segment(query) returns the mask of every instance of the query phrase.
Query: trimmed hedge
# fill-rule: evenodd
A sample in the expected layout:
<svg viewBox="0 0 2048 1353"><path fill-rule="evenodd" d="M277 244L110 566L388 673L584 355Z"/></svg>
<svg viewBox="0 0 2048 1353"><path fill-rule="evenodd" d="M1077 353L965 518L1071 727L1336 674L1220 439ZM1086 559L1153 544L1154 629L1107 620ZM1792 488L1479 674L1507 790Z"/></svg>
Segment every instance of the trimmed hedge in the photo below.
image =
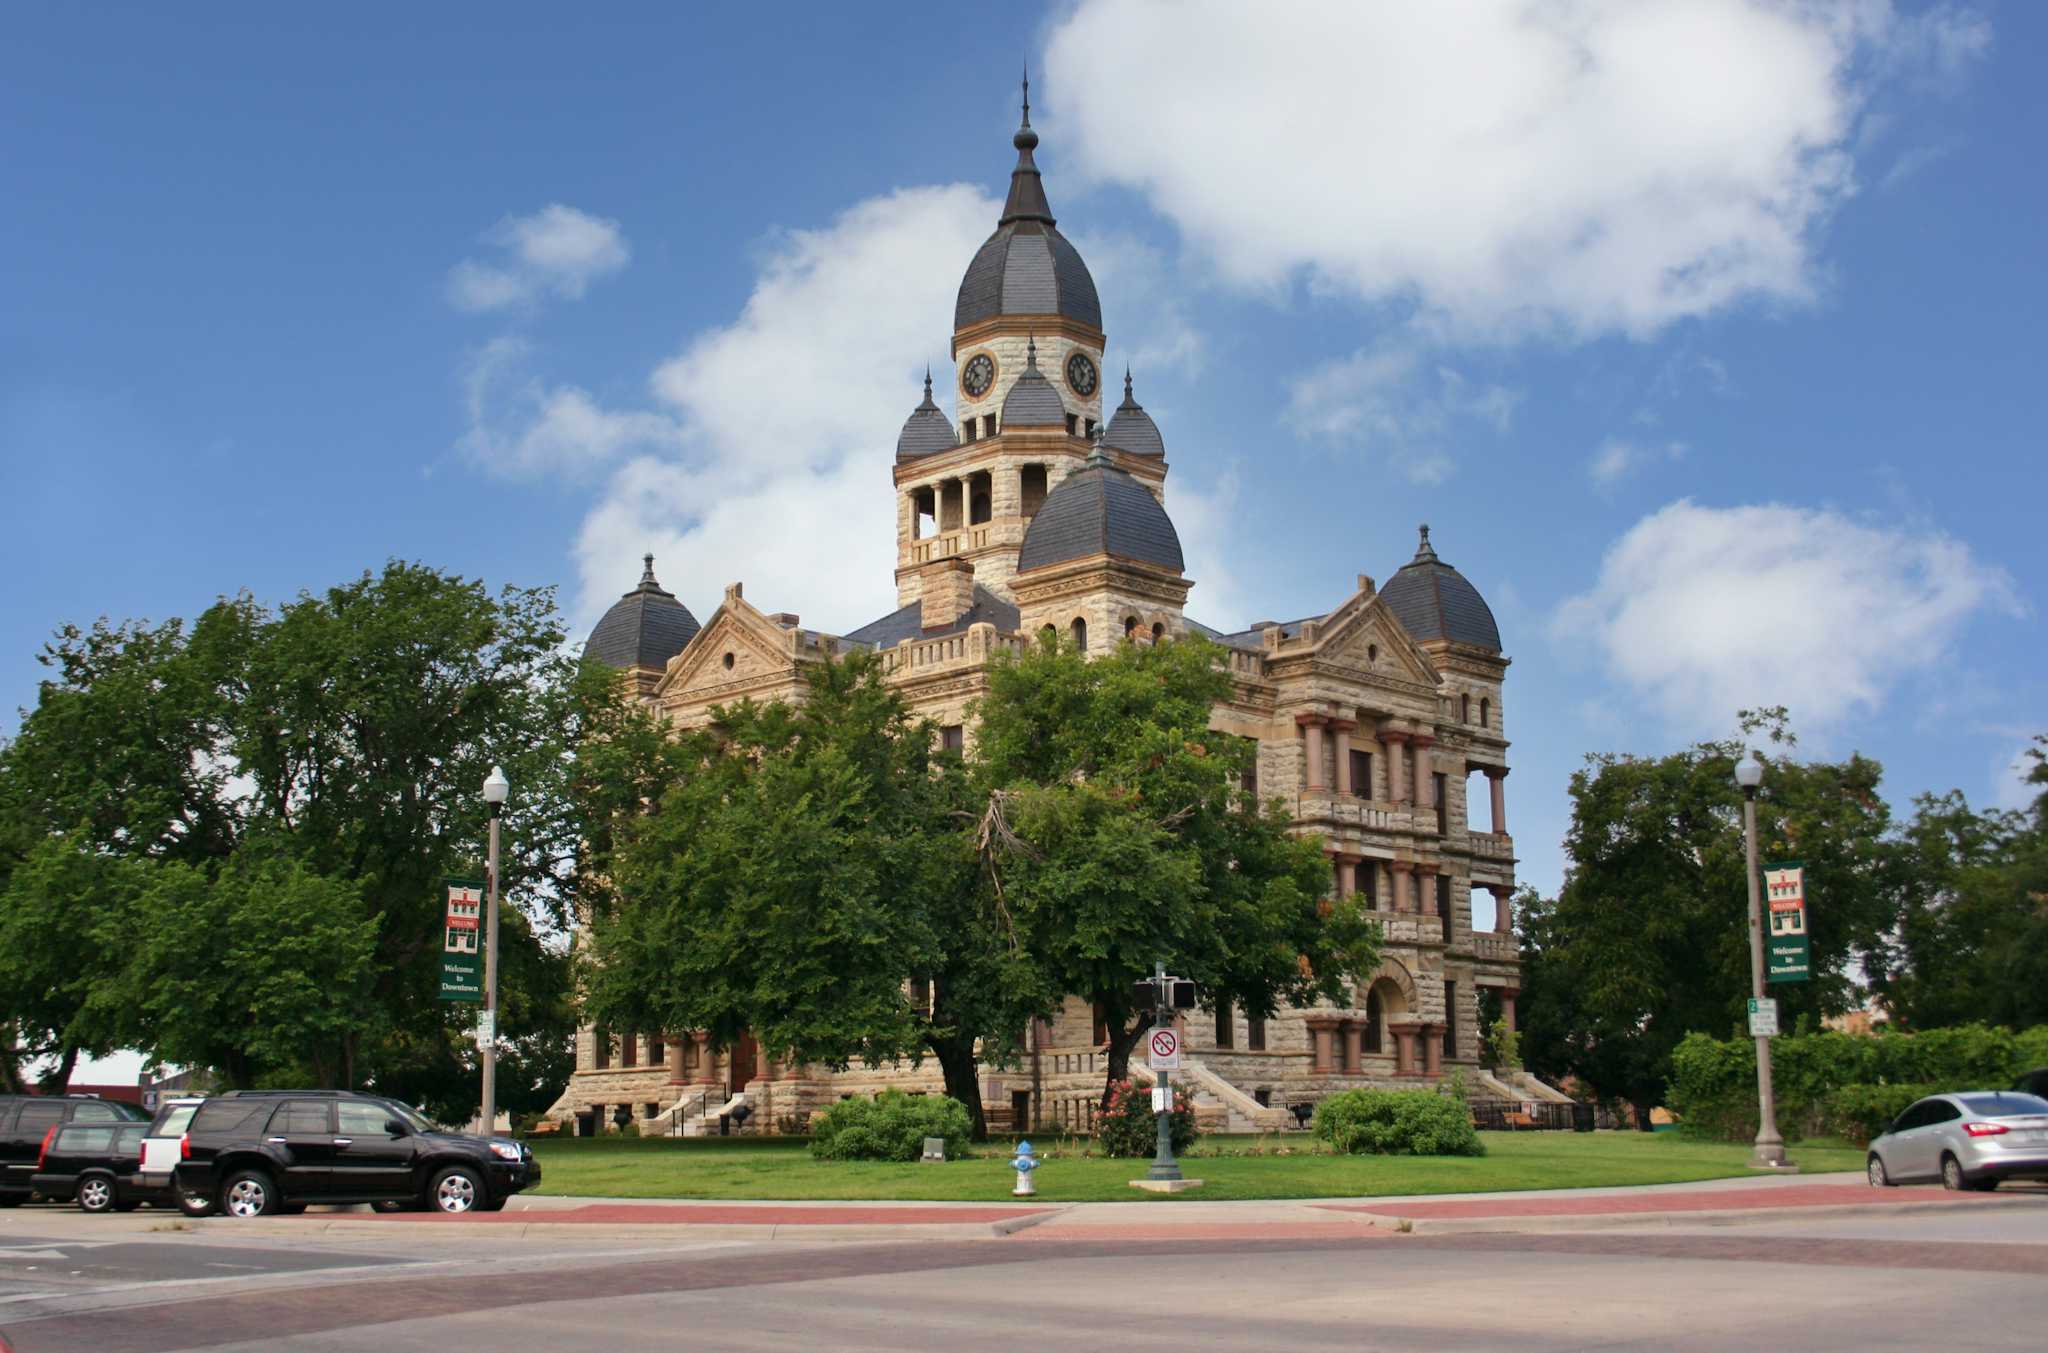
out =
<svg viewBox="0 0 2048 1353"><path fill-rule="evenodd" d="M1828 1134L1865 1142L1916 1097L1950 1090L2006 1088L2025 1071L2048 1065L2048 1025L2020 1031L1974 1024L1912 1033L1847 1034L1830 1032L1773 1039L1772 1063L1780 1132L1789 1140ZM1689 1128L1729 1140L1751 1140L1757 1129L1756 1068L1752 1039L1716 1039L1694 1032L1674 1048L1668 1106Z"/></svg>
<svg viewBox="0 0 2048 1353"><path fill-rule="evenodd" d="M1483 1155L1485 1150L1473 1125L1467 1105L1458 1098L1430 1091L1395 1091L1360 1089L1331 1094L1316 1106L1312 1133L1342 1154Z"/></svg>
<svg viewBox="0 0 2048 1353"><path fill-rule="evenodd" d="M1152 1157L1156 1152L1157 1118L1151 1107L1151 1092L1138 1090L1130 1079L1113 1082L1109 1088L1106 1109L1096 1120L1097 1145L1104 1156L1128 1158ZM1191 1102L1185 1090L1174 1088L1174 1109L1169 1116L1172 1146L1176 1155L1183 1154L1196 1141L1197 1131Z"/></svg>
<svg viewBox="0 0 2048 1353"><path fill-rule="evenodd" d="M926 1137L944 1137L949 1161L964 1154L971 1140L972 1124L966 1107L949 1096L912 1096L896 1090L885 1090L873 1098L857 1097L843 1100L826 1110L817 1120L810 1150L817 1159L918 1161Z"/></svg>

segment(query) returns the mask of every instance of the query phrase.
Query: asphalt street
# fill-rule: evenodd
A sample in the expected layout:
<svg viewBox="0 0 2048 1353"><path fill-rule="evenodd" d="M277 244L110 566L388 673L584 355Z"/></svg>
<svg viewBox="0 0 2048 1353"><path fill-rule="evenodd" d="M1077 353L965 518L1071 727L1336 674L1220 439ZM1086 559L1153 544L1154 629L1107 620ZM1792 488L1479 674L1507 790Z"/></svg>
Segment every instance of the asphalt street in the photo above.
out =
<svg viewBox="0 0 2048 1353"><path fill-rule="evenodd" d="M234 1222L183 1223L146 1212L118 1220L41 1207L0 1216L0 1331L19 1353L195 1349L399 1353L597 1343L608 1349L876 1349L990 1344L1172 1349L1576 1348L1997 1349L2037 1347L2048 1318L2048 1206L1970 1212L1610 1228L1586 1233L1399 1234L1380 1230L1343 1238L1096 1240L1043 1228L1004 1238L841 1242L611 1239L601 1227L542 1237L463 1227L395 1224L368 1234L237 1233Z"/></svg>

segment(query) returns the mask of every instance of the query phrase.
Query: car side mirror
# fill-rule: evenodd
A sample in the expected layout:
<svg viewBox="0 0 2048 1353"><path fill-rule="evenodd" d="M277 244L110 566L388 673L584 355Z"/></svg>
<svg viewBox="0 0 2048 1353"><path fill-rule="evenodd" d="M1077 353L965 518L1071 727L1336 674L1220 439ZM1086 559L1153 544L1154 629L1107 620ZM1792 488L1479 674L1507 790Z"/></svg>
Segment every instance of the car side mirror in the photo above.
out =
<svg viewBox="0 0 2048 1353"><path fill-rule="evenodd" d="M407 1135L408 1130L405 1124L396 1118L385 1120L384 1129L387 1134L393 1137L402 1137Z"/></svg>

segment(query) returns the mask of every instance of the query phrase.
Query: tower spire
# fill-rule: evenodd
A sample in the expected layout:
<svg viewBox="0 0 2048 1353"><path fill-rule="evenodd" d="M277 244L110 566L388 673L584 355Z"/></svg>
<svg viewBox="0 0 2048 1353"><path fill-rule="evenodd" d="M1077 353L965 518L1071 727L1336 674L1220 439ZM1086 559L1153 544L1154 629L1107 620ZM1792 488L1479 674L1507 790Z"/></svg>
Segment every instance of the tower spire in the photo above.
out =
<svg viewBox="0 0 2048 1353"><path fill-rule="evenodd" d="M1022 119L1012 141L1019 154L999 226L1022 220L1036 220L1048 226L1056 224L1044 191L1040 173L1033 158L1033 152L1039 143L1039 136L1029 123L1029 83L1027 66L1023 81Z"/></svg>
<svg viewBox="0 0 2048 1353"><path fill-rule="evenodd" d="M1022 127L1029 128L1029 92L1028 59L1023 66L1022 91Z"/></svg>

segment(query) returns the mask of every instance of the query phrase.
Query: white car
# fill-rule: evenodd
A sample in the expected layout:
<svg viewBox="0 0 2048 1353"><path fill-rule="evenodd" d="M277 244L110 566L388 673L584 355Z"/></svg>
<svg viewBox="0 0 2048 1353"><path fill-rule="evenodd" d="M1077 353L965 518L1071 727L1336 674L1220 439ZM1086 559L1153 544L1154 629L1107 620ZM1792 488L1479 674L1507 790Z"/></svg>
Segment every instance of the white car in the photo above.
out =
<svg viewBox="0 0 2048 1353"><path fill-rule="evenodd" d="M206 1097L171 1097L162 1101L142 1145L141 1176L143 1188L167 1192L172 1186L174 1172L185 1155L187 1130L194 1114ZM196 1196L177 1200L187 1215L202 1216L212 1209L212 1200Z"/></svg>
<svg viewBox="0 0 2048 1353"><path fill-rule="evenodd" d="M2006 1178L2048 1179L2048 1100L2021 1091L1968 1091L1931 1096L1913 1103L1885 1132L1870 1143L1866 1166L1870 1184L1876 1188L1919 1180L1940 1180L1949 1190L1989 1190Z"/></svg>

